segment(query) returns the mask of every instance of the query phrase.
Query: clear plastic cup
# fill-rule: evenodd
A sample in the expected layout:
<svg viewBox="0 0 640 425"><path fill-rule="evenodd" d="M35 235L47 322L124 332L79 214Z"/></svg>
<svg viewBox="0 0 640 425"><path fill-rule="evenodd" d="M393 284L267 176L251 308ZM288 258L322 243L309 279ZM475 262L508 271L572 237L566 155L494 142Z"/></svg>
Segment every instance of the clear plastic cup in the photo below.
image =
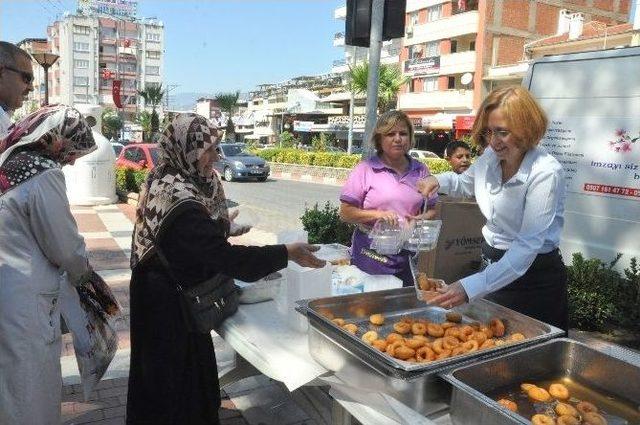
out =
<svg viewBox="0 0 640 425"><path fill-rule="evenodd" d="M417 299L429 303L433 298L439 294L438 290L447 287L445 280L434 278L430 278L426 273L418 271L418 255L416 254L409 257L409 262L411 273L412 273Z"/></svg>
<svg viewBox="0 0 640 425"><path fill-rule="evenodd" d="M372 239L371 248L380 254L385 255L394 255L399 253L405 241L405 223L401 221L392 222L388 222L384 220L377 220L368 236Z"/></svg>
<svg viewBox="0 0 640 425"><path fill-rule="evenodd" d="M404 249L415 252L424 251L430 251L436 247L440 231L442 224L442 220L428 220L420 219L412 222L408 235L404 244Z"/></svg>

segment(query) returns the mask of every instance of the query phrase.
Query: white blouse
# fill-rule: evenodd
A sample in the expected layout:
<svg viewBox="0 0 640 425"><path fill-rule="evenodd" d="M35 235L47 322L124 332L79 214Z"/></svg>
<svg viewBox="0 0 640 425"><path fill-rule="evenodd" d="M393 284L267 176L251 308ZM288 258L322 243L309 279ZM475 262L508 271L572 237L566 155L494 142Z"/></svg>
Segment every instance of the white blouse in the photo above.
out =
<svg viewBox="0 0 640 425"><path fill-rule="evenodd" d="M459 175L452 172L436 175L440 185L440 192L459 197L475 197L480 209L487 221L482 230L485 241L492 247L506 251L505 255L498 261L489 265L486 269L460 280L470 301L497 290L511 283L526 273L537 255L550 252L559 246L560 236L564 221L564 207L566 195L566 185L564 171L560 163L541 146L527 151L516 174L505 183L502 183L502 173L499 159L491 148L487 148L465 173Z"/></svg>

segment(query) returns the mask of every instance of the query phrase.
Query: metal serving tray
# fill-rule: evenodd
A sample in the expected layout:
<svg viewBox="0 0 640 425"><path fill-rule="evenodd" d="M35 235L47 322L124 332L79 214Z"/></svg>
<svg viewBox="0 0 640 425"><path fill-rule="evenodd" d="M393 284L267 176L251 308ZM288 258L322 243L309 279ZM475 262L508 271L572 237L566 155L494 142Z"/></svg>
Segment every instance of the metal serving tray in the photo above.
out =
<svg viewBox="0 0 640 425"><path fill-rule="evenodd" d="M463 322L487 322L494 317L499 317L505 322L508 332L520 332L526 336L526 340L424 364L409 363L392 358L363 342L360 338L363 332L373 329L385 335L391 331L392 326L401 316L408 315L425 318L438 322L444 322L447 310L427 305L416 298L414 287L299 301L297 310L308 317L309 323L309 351L313 358L325 367L352 383L354 387L387 393L411 407L425 414L431 413L448 401L450 387L437 375L459 365L477 361L544 341L562 334L562 330L493 303L483 300L453 309L463 314ZM359 331L357 336L350 334L334 324L327 316L340 317L358 326ZM384 326L379 327L369 324L369 315L382 312L387 319Z"/></svg>
<svg viewBox="0 0 640 425"><path fill-rule="evenodd" d="M452 420L455 425L479 424L494 425L530 424L529 420L500 406L486 394L497 389L551 378L564 377L593 389L627 400L636 406L640 405L640 355L627 350L618 350L610 352L620 358L613 357L586 345L570 339L560 338L539 345L508 353L482 362L464 366L451 371L443 376L453 387L450 410Z"/></svg>

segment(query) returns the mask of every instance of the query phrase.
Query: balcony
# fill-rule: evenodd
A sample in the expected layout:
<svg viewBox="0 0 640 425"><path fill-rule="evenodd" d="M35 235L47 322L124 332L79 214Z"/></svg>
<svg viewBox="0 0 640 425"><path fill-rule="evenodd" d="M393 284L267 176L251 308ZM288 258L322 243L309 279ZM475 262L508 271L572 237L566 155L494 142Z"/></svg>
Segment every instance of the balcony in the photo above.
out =
<svg viewBox="0 0 640 425"><path fill-rule="evenodd" d="M478 32L479 19L479 15L476 10L467 12L418 25L407 26L406 31L405 46L461 36L469 34L474 34Z"/></svg>
<svg viewBox="0 0 640 425"><path fill-rule="evenodd" d="M334 35L333 46L344 46L345 44L345 36L344 32L339 32Z"/></svg>
<svg viewBox="0 0 640 425"><path fill-rule="evenodd" d="M476 56L476 51L467 51L465 52L461 52L443 55L440 57L440 74L444 75L457 74L468 72L475 72Z"/></svg>
<svg viewBox="0 0 640 425"><path fill-rule="evenodd" d="M333 61L333 63L331 71L333 73L344 73L349 71L349 67L345 60L343 59L344 60L339 60Z"/></svg>
<svg viewBox="0 0 640 425"><path fill-rule="evenodd" d="M346 19L347 12L346 7L346 6L347 5L336 8L334 11L334 19Z"/></svg>
<svg viewBox="0 0 640 425"><path fill-rule="evenodd" d="M426 92L414 93L404 93L399 96L398 105L398 109L405 110L419 110L423 109L440 110L452 110L467 109L471 110L473 107L473 90L447 90L443 91Z"/></svg>

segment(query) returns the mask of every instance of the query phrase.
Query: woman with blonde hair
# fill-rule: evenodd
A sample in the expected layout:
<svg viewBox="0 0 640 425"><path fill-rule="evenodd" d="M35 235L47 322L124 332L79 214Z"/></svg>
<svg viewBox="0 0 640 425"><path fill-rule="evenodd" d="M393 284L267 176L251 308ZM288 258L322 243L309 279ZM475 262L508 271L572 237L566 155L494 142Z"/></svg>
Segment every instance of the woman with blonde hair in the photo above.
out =
<svg viewBox="0 0 640 425"><path fill-rule="evenodd" d="M558 248L560 236L563 227L566 184L564 172L560 163L543 148L538 146L547 129L547 116L527 90L519 86L496 89L489 94L481 105L472 130L473 141L478 145L486 145L485 151L465 173L459 175L451 172L428 178L418 184L424 195L436 192L446 193L455 196L474 197L487 221L483 229L484 243L482 249L483 270L449 285L432 303L448 308L483 297L562 329L568 329L567 272Z"/></svg>
<svg viewBox="0 0 640 425"><path fill-rule="evenodd" d="M352 263L369 274L391 274L400 278L405 286L413 286L413 280L408 263L408 252L403 251L396 255L383 255L371 250L371 238L367 235L375 222L380 219L392 222L403 219L424 218L432 218L435 214L434 208L436 195L426 201L417 189L416 182L431 175L426 165L410 157L407 152L414 146L414 130L411 121L404 112L394 110L383 114L378 118L371 140L376 150L376 155L359 163L350 174L341 192L340 199L340 215L343 221L357 225L352 237L351 256ZM422 216L423 206L427 202L426 212Z"/></svg>

